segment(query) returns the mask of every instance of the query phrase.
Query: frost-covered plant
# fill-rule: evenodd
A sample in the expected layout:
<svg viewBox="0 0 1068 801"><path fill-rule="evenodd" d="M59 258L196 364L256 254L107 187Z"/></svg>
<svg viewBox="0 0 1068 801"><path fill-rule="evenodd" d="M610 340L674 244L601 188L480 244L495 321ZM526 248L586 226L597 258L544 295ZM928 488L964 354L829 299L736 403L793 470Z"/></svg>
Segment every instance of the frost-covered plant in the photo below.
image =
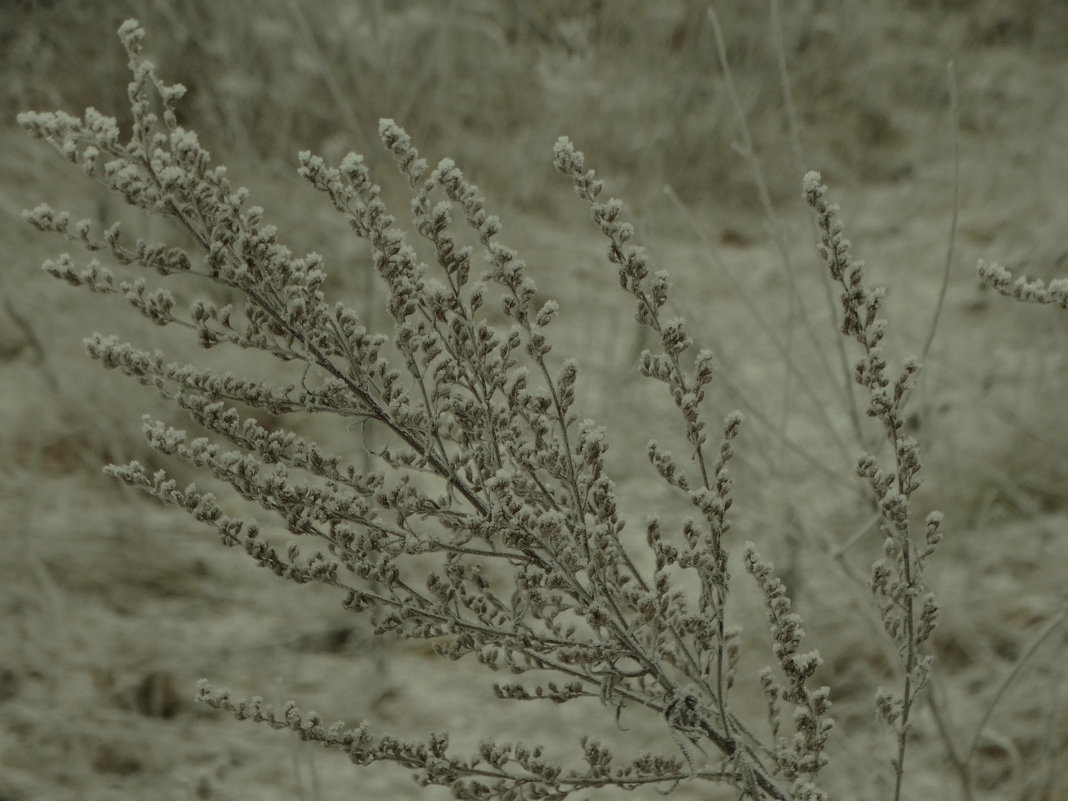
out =
<svg viewBox="0 0 1068 801"><path fill-rule="evenodd" d="M611 717L625 708L644 708L663 718L666 747L621 764L605 745L574 731L581 762L557 764L537 744L485 742L472 754L456 754L444 733L410 742L341 723L325 724L318 714L241 699L201 682L200 701L346 752L354 763L393 762L465 799L559 798L598 787L668 787L692 778L725 784L751 799L823 799L818 783L831 727L829 688L812 685L820 655L802 651L803 629L781 582L749 543L743 561L766 597L776 666L755 677L768 700L773 736L758 738L730 705L739 661L738 629L730 624L728 554L732 484L728 469L743 418L728 414L718 443L710 443L702 403L714 373L711 353L696 349L683 320L665 316L668 274L652 272L617 199L602 200L603 185L566 137L555 145L554 166L570 179L609 243L608 256L658 346L641 354L640 374L664 384L682 419L692 468L652 441L647 458L692 515L673 533L654 517L646 523L647 560L627 551L614 483L606 472L606 432L575 410L578 364L552 358L548 333L559 306L541 299L522 259L499 240L500 221L486 210L481 193L448 158L430 169L399 125L383 119L379 137L412 190L411 223L433 253L433 266L423 264L386 207L362 157L350 154L335 168L308 152L300 155L300 174L327 197L371 249L374 268L386 286L391 332L370 332L352 306L327 300L320 256L295 256L211 157L175 114L184 87L164 84L141 54L144 31L131 19L118 31L131 61L132 134L124 141L116 121L89 108L81 119L59 112L22 114L19 122L131 205L174 222L193 244L189 249L127 238L116 223L102 232L41 204L26 216L39 230L59 233L128 267L189 275L227 288L232 304L197 298L184 309L170 290L119 278L95 259L80 267L66 253L43 265L50 274L91 291L122 296L155 325L188 327L203 348L230 346L259 351L300 367L300 383L276 384L171 361L116 338L95 334L85 341L90 357L151 387L184 410L210 436L196 436L147 417L142 430L153 449L185 460L281 518L293 543L280 549L254 519L228 515L213 495L134 461L106 472L188 512L279 577L337 588L349 610L370 615L377 633L429 640L443 657L475 659L490 669L529 678L495 685L498 697L520 701L600 700ZM819 216L823 255L842 289L843 333L856 339L864 352L855 374L894 451L892 467L866 455L858 464L881 509L887 556L874 567L872 585L885 625L902 655L903 688L879 694L879 713L897 731L896 769L899 793L910 714L931 667L922 651L938 611L923 582L923 564L941 535L934 513L918 546L910 529L911 496L918 484L919 448L902 434L903 406L919 365L911 362L893 379L882 354L881 292L866 286L815 173L808 175L804 194ZM322 444L248 414L246 408L274 415L323 415L373 423L385 433L372 470L357 464L363 441ZM456 223L472 229L490 269L472 273L473 248L459 244Z"/></svg>
<svg viewBox="0 0 1068 801"><path fill-rule="evenodd" d="M881 466L876 454L863 454L857 465L858 474L868 482L879 509L886 558L874 563L870 583L886 632L894 642L902 663L902 688L897 694L880 687L876 699L877 714L895 733L898 748L892 759L895 776L894 799L901 797L912 712L919 693L931 677L932 657L922 650L934 630L940 608L924 582L925 563L943 537L941 512L931 512L927 517L922 543L914 542L912 495L920 486L920 455L918 441L905 434L904 405L913 387L921 365L913 359L906 360L899 375L890 375L881 344L887 329L887 320L879 315L886 291L865 285L862 263L850 257L850 242L842 236L842 226L837 220L838 207L828 202L819 173L809 172L804 179L804 198L816 213L820 236L820 253L830 270L832 279L841 287L842 333L858 342L864 354L855 366L854 379L868 394L867 415L879 421L893 454L893 466Z"/></svg>
<svg viewBox="0 0 1068 801"><path fill-rule="evenodd" d="M1009 270L996 263L990 263L980 260L977 270L982 279L1001 294L1024 302L1040 304L1055 304L1064 309L1068 309L1068 279L1064 278L1051 280L1047 283L1037 279L1030 280L1023 277L1014 278Z"/></svg>

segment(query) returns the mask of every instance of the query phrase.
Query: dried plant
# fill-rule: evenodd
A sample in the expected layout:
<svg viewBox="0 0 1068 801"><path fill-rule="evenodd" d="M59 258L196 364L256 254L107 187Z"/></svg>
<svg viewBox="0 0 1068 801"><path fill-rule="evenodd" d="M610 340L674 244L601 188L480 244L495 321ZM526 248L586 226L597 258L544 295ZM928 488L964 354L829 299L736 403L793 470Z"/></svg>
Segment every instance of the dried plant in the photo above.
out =
<svg viewBox="0 0 1068 801"><path fill-rule="evenodd" d="M820 654L802 650L803 626L772 566L747 543L743 562L765 597L776 666L755 676L769 703L772 736L759 738L730 704L739 662L739 631L730 624L728 553L732 488L729 465L743 423L739 413L727 415L719 442L710 442L703 400L714 375L712 354L696 348L683 320L666 316L668 274L652 272L617 199L602 200L603 185L566 137L557 141L553 161L592 211L640 324L653 332L657 347L640 355L640 374L664 384L681 417L690 452L684 464L654 441L646 454L658 474L691 512L678 533L653 517L645 525L648 554L628 553L614 484L605 469L606 432L575 410L577 363L552 359L548 333L559 306L540 297L522 259L499 240L500 222L486 210L482 195L449 159L430 169L399 125L382 120L379 138L410 186L412 225L434 253L434 266L423 264L390 214L361 156L349 155L335 168L308 152L300 155L300 174L326 196L373 252L373 266L388 289L389 335L367 330L353 307L326 299L321 257L293 255L243 189L236 189L175 112L184 87L165 84L141 54L144 31L131 19L118 31L130 59L133 133L123 142L117 122L89 108L81 119L59 112L22 114L20 123L133 206L175 223L193 245L189 249L127 238L116 223L103 232L42 205L25 215L39 230L61 234L128 267L193 276L226 288L234 303L197 299L184 308L166 288L150 288L145 279L121 280L95 259L80 267L66 253L43 265L50 274L98 293L120 295L156 325L188 328L204 349L226 346L257 350L299 367L301 381L281 385L178 363L99 333L86 340L89 356L157 390L210 435L197 437L148 417L142 429L151 448L188 462L282 519L293 544L284 549L253 519L228 515L214 495L135 462L106 468L109 474L191 514L279 577L338 588L348 609L371 616L377 633L431 641L438 654L528 678L494 685L499 698L523 701L599 700L617 718L623 708L648 710L663 718L664 749L620 764L606 746L575 731L582 763L557 764L536 744L485 742L472 754L456 754L444 734L412 742L321 719L288 703L282 710L201 684L199 698L209 705L342 751L357 765L391 761L463 799L555 799L599 787L668 789L692 779L727 784L751 799L818 799L830 730L830 689L813 684ZM873 568L872 589L886 629L901 655L902 688L878 693L878 713L895 731L896 798L900 797L911 715L931 668L924 650L938 612L924 581L924 565L941 535L939 514L930 515L920 544L912 531L912 495L919 484L918 444L903 434L903 408L919 367L910 360L894 378L882 353L882 291L867 286L816 174L808 174L803 192L819 218L823 257L842 290L842 332L862 347L855 375L894 455L890 466L867 454L858 467L881 511L886 557ZM335 452L285 427L268 427L245 408L273 415L326 415L379 426L387 441L373 451L379 469L366 470L352 456L365 446L358 438ZM455 225L472 229L490 266L480 277L472 274L473 247L462 246Z"/></svg>
<svg viewBox="0 0 1068 801"><path fill-rule="evenodd" d="M881 345L888 324L880 314L886 291L865 285L862 262L851 259L849 241L843 237L837 206L829 203L819 173L811 172L804 177L804 198L816 213L820 236L820 252L841 290L842 318L841 333L858 341L864 354L855 366L855 382L868 391L867 415L878 420L894 455L893 468L881 467L876 454L864 454L857 463L858 475L867 480L878 505L886 558L873 564L871 586L886 631L895 644L902 663L902 688L898 695L880 687L875 702L879 717L895 731L898 752L892 757L895 777L894 799L901 797L912 711L920 690L928 683L933 657L922 652L934 629L940 609L924 580L924 565L943 536L940 511L928 514L922 545L915 542L912 530L912 494L920 487L920 455L917 440L904 434L904 404L913 388L920 366L913 358L906 361L899 375L891 376Z"/></svg>
<svg viewBox="0 0 1068 801"><path fill-rule="evenodd" d="M982 279L1001 294L1024 302L1040 304L1055 304L1068 310L1068 279L1054 279L1047 283L1037 279L1031 280L1022 277L1014 278L1009 270L998 264L979 261L978 272Z"/></svg>

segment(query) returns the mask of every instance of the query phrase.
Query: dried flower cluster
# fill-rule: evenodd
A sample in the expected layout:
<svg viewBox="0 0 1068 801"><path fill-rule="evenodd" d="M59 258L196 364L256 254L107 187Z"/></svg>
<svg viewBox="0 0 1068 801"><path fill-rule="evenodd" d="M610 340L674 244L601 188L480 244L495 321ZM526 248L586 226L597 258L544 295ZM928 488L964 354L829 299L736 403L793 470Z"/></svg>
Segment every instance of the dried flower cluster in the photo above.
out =
<svg viewBox="0 0 1068 801"><path fill-rule="evenodd" d="M1068 310L1068 279L1054 279L1047 283L1037 279L1031 280L1022 277L1014 279L1010 271L1000 265L979 260L978 271L980 277L1000 293L1024 302L1043 304L1055 304Z"/></svg>
<svg viewBox="0 0 1068 801"><path fill-rule="evenodd" d="M879 509L885 556L872 566L871 587L887 633L896 644L903 668L902 688L899 694L880 687L875 705L881 719L895 731L898 745L893 761L895 773L895 800L901 796L911 716L918 694L929 680L933 658L922 649L934 630L940 608L925 582L924 565L942 537L940 511L928 514L922 545L914 541L912 495L920 485L920 458L917 440L904 434L904 406L921 366L913 359L906 360L899 375L891 376L881 345L888 323L880 314L886 290L866 285L863 262L854 260L837 216L839 209L825 198L827 189L818 173L809 171L804 180L804 197L817 215L821 254L835 282L841 287L842 333L858 341L863 353L854 368L854 381L868 392L867 414L881 422L885 440L892 448L893 465L882 466L876 454L864 454L857 463L858 474L868 482Z"/></svg>
<svg viewBox="0 0 1068 801"><path fill-rule="evenodd" d="M388 334L367 330L355 309L326 299L322 258L294 255L189 130L179 124L175 106L185 89L163 83L142 53L143 30L131 19L118 31L130 59L133 132L124 142L116 122L90 109L80 118L60 113L23 113L20 123L131 205L173 221L195 245L188 250L126 237L117 223L102 232L42 205L26 215L34 226L163 277L179 272L227 288L232 304L198 298L187 305L141 278L122 281L95 259L80 267L66 254L43 265L50 274L94 292L120 296L156 325L188 327L203 348L230 346L260 351L303 368L303 381L281 385L199 368L97 333L85 341L90 357L153 388L187 412L205 436L195 436L148 417L142 427L149 446L212 475L282 520L293 544L280 549L257 520L227 515L213 495L135 462L107 468L110 474L190 513L279 577L340 589L347 609L371 615L379 634L430 640L439 653L528 679L494 685L500 698L551 702L597 699L616 717L624 707L649 709L663 719L666 749L619 764L604 745L575 732L581 763L550 762L536 744L484 742L475 754L456 754L444 733L412 743L322 719L289 703L280 713L258 699L239 700L202 682L201 701L347 753L354 763L394 762L463 799L558 799L599 786L668 788L694 778L727 784L751 799L824 799L817 784L831 727L829 689L811 685L820 655L801 651L803 629L782 584L750 544L743 559L766 599L776 666L755 677L768 699L773 740L762 743L735 714L729 701L739 662L739 631L729 624L728 534L733 491L728 467L743 418L729 414L718 445L710 443L701 401L713 376L712 355L696 349L683 320L663 316L670 284L666 272L651 272L616 199L602 200L603 185L566 137L557 141L553 161L592 210L623 288L636 302L636 321L656 334L657 348L640 354L640 373L665 385L681 417L690 450L683 461L652 441L647 456L666 485L693 511L675 533L652 517L645 526L653 570L643 571L624 545L614 483L605 471L606 432L574 410L578 365L554 360L548 334L559 307L540 296L522 258L499 240L500 223L452 160L430 167L398 124L382 120L379 137L412 190L411 224L433 253L433 265L423 264L388 209L361 156L349 155L335 168L308 152L300 155L300 174L325 195L371 249L393 324ZM929 516L924 546L912 542L910 497L920 481L918 448L902 432L902 408L918 367L911 362L892 380L879 346L887 324L878 315L882 294L865 286L816 175L804 186L823 233L823 254L843 291L844 331L864 348L855 374L895 450L892 469L866 455L859 464L882 510L887 558L874 567L873 590L904 664L904 690L880 696L880 711L899 734L898 775L900 780L911 709L931 667L921 650L938 612L923 582L923 563L940 537L938 515ZM374 471L355 464L351 447L337 451L247 414L249 409L273 415L328 415L373 423L387 434ZM490 269L472 273L473 248L459 244L456 225L473 230ZM679 589L685 571L696 578L694 594ZM509 322L491 324L493 307ZM792 708L788 734L781 704Z"/></svg>

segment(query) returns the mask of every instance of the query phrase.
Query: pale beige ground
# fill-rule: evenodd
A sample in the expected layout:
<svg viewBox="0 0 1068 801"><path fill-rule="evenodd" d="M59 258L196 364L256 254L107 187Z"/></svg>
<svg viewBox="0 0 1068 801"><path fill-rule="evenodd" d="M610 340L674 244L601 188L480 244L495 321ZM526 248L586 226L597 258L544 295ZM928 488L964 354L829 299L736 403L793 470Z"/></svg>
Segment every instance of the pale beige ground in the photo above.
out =
<svg viewBox="0 0 1068 801"><path fill-rule="evenodd" d="M613 468L637 544L646 514L679 519L643 457L648 438L678 439L678 422L659 387L641 385L630 368L642 343L586 211L547 163L555 136L569 133L625 200L643 243L675 280L675 306L718 357L724 375L707 403L713 420L740 406L750 420L738 445L737 542L752 539L787 571L813 645L821 649L839 723L826 779L836 798L888 799L890 742L874 723L870 700L895 657L879 631L863 581L879 542L871 535L850 542L867 517L862 487L849 467L860 446L849 425L831 314L788 137L764 4L719 9L739 91L752 125L788 257L773 244L746 165L729 143L740 139L701 3L455 3L341 3L225 5L226 13L142 3L96 13L68 3L26 4L1 23L5 91L0 144L0 454L0 801L445 798L390 767L359 769L288 735L215 715L191 701L199 678L403 735L449 730L461 752L485 737L548 742L566 756L587 731L630 749L675 750L663 722L625 711L620 732L601 706L512 706L493 700L490 677L469 665L437 661L425 645L378 641L325 590L281 584L183 516L116 485L98 470L106 462L151 457L137 433L144 411L181 420L145 390L84 360L79 340L96 330L171 349L176 358L201 358L186 342L137 324L119 305L58 284L36 266L66 245L37 236L18 216L42 200L107 219L123 214L43 145L28 141L9 117L20 106L120 109L124 77L112 31L131 9L144 16L162 73L192 86L191 112L205 142L266 208L296 250L315 248L327 255L336 293L366 298L361 247L292 171L295 150L311 146L335 158L351 147L369 150L376 117L397 116L431 158L452 155L483 185L541 289L562 303L555 350L582 362L581 412L609 425ZM895 361L922 349L936 307L953 211L954 169L946 62L954 60L960 119L959 213L950 280L913 421L927 457L917 512L944 511L948 539L929 570L944 613L935 644L943 735L927 705L920 712L907 787L910 798L961 798L946 744L965 752L996 697L973 761L977 797L1054 801L1068 797L1068 626L1037 642L1068 602L1068 439L1063 417L1068 377L1068 313L997 298L979 284L974 267L980 256L1044 278L1068 274L1068 11L1063 2L882 2L803 5L784 16L806 167L822 168L871 277L890 286L888 348ZM750 643L735 703L759 727L762 705L749 678L769 657L761 611L737 560L737 614ZM716 789L690 782L676 789L678 799L730 798ZM406 199L392 191L399 217Z"/></svg>

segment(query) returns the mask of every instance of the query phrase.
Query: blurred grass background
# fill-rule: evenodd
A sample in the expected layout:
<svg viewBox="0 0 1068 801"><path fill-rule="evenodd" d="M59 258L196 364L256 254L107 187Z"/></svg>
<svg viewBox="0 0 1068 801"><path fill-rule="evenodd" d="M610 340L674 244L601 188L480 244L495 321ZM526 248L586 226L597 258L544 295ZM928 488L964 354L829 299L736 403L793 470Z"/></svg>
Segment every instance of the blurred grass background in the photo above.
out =
<svg viewBox="0 0 1068 801"><path fill-rule="evenodd" d="M546 149L565 130L576 142L594 143L601 168L647 193L668 182L688 201L717 196L754 209L752 182L727 147L738 137L738 123L725 87L705 2L685 0L653 4L631 0L498 0L299 3L295 0L240 0L219 4L199 0L91 2L10 0L0 26L4 75L0 108L8 119L20 108L96 108L121 118L125 112L125 64L113 33L124 18L136 15L150 32L152 56L191 89L183 106L187 120L232 161L235 156L259 166L292 165L295 150L307 147L330 157L351 149L377 157L376 122L393 116L414 136L485 175L489 187L507 183L509 203L545 205ZM912 174L948 103L943 64L956 57L966 76L968 59L993 49L1024 48L1033 61L1062 58L1068 12L1060 0L923 2L831 0L780 4L780 33L809 160L835 180L879 181ZM740 98L777 197L796 194L796 168L786 134L778 61L766 3L726 3L719 9ZM1010 121L996 117L990 104L965 104L964 130L987 134ZM1003 101L996 110L1011 111L1011 75L1003 75ZM510 144L485 158L488 141Z"/></svg>
<svg viewBox="0 0 1068 801"><path fill-rule="evenodd" d="M503 713L444 673L418 649L372 646L332 598L278 586L185 520L117 487L98 472L106 461L147 458L136 420L144 410L181 420L146 393L86 362L78 344L91 330L120 333L184 359L204 359L188 344L39 274L37 263L67 246L38 236L19 213L43 200L98 220L123 219L155 239L172 233L131 215L13 123L17 110L94 107L126 121L126 67L114 33L122 19L136 15L148 29L147 51L165 78L188 86L182 118L279 226L292 248L325 254L333 291L362 299L367 317L382 322L363 247L295 174L296 152L307 148L335 161L352 149L366 155L403 223L406 200L376 141L377 118L397 118L431 161L450 155L484 190L543 291L561 300L558 352L581 358L585 410L610 425L613 464L639 537L643 515L665 501L641 455L648 436L671 439L674 425L658 387L638 385L631 368L642 344L585 210L549 164L555 137L568 134L627 205L642 242L678 282L674 303L719 357L724 378L708 401L712 420L740 405L751 420L738 447L737 535L757 540L788 571L815 643L823 648L841 722L832 781L844 797L881 797L870 697L890 660L868 624L862 579L878 546L850 466L857 450L827 297L798 188L804 169L819 168L844 209L847 230L875 280L889 284L892 358L918 351L929 329L945 260L954 193L954 139L945 64L955 62L960 124L959 220L948 294L913 423L926 451L923 504L946 511L949 538L931 580L946 608L936 648L946 681L936 687L952 740L965 743L1003 678L1028 656L981 741L980 797L1060 798L1068 779L1056 769L1065 750L1063 642L1027 651L1062 602L1068 531L1068 446L1059 399L1068 388L1067 315L989 297L973 276L976 257L995 259L1040 278L1067 274L1068 5L1060 0L830 0L778 4L738 2L716 4L731 77L776 216L762 205L706 3L687 0L276 1L7 1L0 10L0 237L7 253L0 280L0 503L4 512L0 601L0 799L301 798L416 797L407 776L376 770L364 781L340 758L316 757L280 735L220 721L191 704L192 682L200 676L402 729L476 728ZM931 797L959 797L933 715L920 722L915 788ZM547 739L577 720L538 709L531 724ZM786 112L782 55L796 113ZM713 797L683 786L679 797Z"/></svg>

